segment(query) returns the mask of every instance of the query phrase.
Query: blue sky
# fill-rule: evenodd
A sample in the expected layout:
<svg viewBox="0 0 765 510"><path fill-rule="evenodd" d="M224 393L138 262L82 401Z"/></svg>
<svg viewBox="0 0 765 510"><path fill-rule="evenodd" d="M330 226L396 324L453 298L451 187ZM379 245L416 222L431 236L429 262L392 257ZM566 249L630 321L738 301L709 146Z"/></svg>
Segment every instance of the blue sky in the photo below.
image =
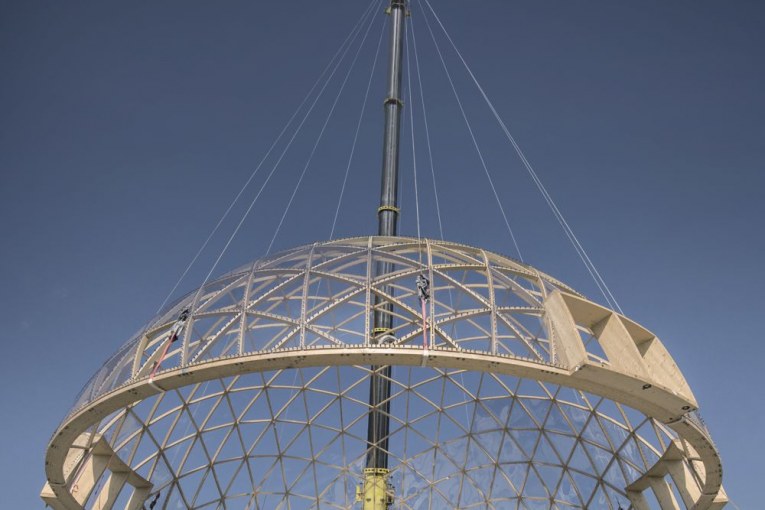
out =
<svg viewBox="0 0 765 510"><path fill-rule="evenodd" d="M0 471L9 508L38 508L46 442L79 390L100 363L152 315L369 3L344 0L331 6L298 0L291 2L167 2L163 3L3 2L0 8L0 255L2 343L0 400L6 415ZM765 423L760 399L761 323L765 271L761 268L765 147L764 8L760 2L529 2L444 0L433 2L456 43L627 314L656 333L668 347L692 386L724 461L725 487L739 508L757 508L764 446L756 433ZM420 58L445 238L512 255L516 254L417 6L412 17ZM445 57L525 260L599 301L598 291L452 53ZM276 250L328 238L384 16L377 16L272 249ZM353 46L215 271L221 273L264 254L357 49ZM341 207L335 236L373 234L378 196L384 79L378 62ZM268 160L177 291L185 292L200 284L275 160ZM422 232L429 237L440 237L421 120L414 120ZM412 155L408 119L402 137L402 234L416 235ZM422 103L407 95L407 106L421 116Z"/></svg>

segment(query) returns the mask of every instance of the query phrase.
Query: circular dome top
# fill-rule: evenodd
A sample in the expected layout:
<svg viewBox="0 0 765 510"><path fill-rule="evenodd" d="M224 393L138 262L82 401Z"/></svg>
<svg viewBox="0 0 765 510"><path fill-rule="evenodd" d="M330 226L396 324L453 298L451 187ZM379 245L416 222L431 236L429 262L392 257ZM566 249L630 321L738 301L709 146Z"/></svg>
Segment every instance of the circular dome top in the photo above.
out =
<svg viewBox="0 0 765 510"><path fill-rule="evenodd" d="M176 301L121 347L89 381L49 444L46 459L48 482L42 497L55 508L132 508L150 498L162 499L161 508L351 508L368 447L365 424L373 407L367 399L371 377L381 377L375 367L394 366L389 399L391 479L396 485L396 508L508 508L619 508L629 499L639 508L645 491L672 467L681 496L700 510L722 500L720 459L704 426L694 414L697 405L689 386L657 337L638 324L577 294L573 289L527 265L484 250L450 242L394 237L362 237L310 244L240 267ZM392 314L392 330L373 331L374 314ZM417 276L429 279L429 300L419 300Z"/></svg>
<svg viewBox="0 0 765 510"><path fill-rule="evenodd" d="M364 345L370 343L370 304L375 294L395 304L395 346L422 345L422 318L415 280L422 273L432 282L429 317L434 327L427 332L430 347L462 349L503 356L521 357L544 363L556 363L541 321L544 300L554 289L579 296L573 289L526 264L500 255L457 243L397 237L361 237L305 245L242 266L176 301L153 319L115 353L92 378L77 399L72 411L131 380L149 377L179 314L188 308L192 315L181 339L166 351L157 373L190 366L222 357L281 350ZM377 277L375 265L386 262L392 264L392 271Z"/></svg>

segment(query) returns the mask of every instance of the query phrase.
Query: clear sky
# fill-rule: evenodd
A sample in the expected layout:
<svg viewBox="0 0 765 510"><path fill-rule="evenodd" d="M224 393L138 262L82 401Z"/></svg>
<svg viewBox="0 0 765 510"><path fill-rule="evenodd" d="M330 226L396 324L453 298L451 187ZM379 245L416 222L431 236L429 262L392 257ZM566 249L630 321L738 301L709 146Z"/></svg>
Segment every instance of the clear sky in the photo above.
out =
<svg viewBox="0 0 765 510"><path fill-rule="evenodd" d="M39 508L45 445L79 389L102 362L153 314L367 6L367 1L204 2L50 2L0 1L0 321L0 402L3 412L0 464L3 508ZM723 459L725 488L740 509L761 508L765 415L762 404L763 253L765 133L765 4L757 1L588 1L431 0L458 46L626 313L661 337L691 384ZM418 7L412 16L420 61L445 238L517 256ZM444 55L525 260L598 300L602 298L451 51ZM274 244L275 250L328 238L384 16L379 11ZM357 39L215 271L219 273L264 255L358 46ZM366 235L376 230L384 78L377 65L334 236ZM178 294L199 285L281 152L282 144L261 169L179 288ZM422 232L429 237L440 237L421 117L414 123ZM402 137L402 233L416 235L409 121ZM407 95L406 106L421 116L422 102Z"/></svg>

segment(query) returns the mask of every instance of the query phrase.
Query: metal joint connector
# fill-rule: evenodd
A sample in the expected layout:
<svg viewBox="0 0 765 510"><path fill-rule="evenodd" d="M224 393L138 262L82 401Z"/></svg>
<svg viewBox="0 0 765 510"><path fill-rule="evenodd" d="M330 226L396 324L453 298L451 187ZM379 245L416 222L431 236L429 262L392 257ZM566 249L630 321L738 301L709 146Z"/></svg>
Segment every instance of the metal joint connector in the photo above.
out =
<svg viewBox="0 0 765 510"><path fill-rule="evenodd" d="M397 98L389 97L384 101L384 105L386 106L390 104L395 104L399 106L399 107L403 107L404 105L403 101Z"/></svg>
<svg viewBox="0 0 765 510"><path fill-rule="evenodd" d="M397 8L406 9L406 4L406 0L392 0L390 6L385 9L385 13L389 15L391 14L393 8ZM410 15L410 11L406 10L406 15L408 16Z"/></svg>
<svg viewBox="0 0 765 510"><path fill-rule="evenodd" d="M401 210L395 206L385 205L383 206L378 207L378 211L377 209L378 214L385 211L389 211L394 212L398 214Z"/></svg>

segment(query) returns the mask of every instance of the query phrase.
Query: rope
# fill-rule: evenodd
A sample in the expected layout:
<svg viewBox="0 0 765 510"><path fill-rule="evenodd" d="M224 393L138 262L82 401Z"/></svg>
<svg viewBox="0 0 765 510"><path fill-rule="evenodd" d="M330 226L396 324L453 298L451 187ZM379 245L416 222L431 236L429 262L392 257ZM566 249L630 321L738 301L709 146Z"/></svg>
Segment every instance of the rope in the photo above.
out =
<svg viewBox="0 0 765 510"><path fill-rule="evenodd" d="M447 65L430 24L426 16L423 17L437 51L440 60L443 67L467 128L468 130L485 174L489 183L505 224L520 260L523 261L523 257L501 201L485 161L483 155L465 111L464 107L455 86ZM426 12L421 8L424 14Z"/></svg>
<svg viewBox="0 0 765 510"><path fill-rule="evenodd" d="M429 0L425 0L426 4L479 91L490 110L519 157L558 222L591 276L609 305L622 313L623 312L616 299L563 215L557 206L518 144L512 135L472 71L430 3Z"/></svg>
<svg viewBox="0 0 765 510"><path fill-rule="evenodd" d="M362 39L350 64L349 68L337 93L320 131L317 137L307 160L296 185L292 193L266 251L265 256L268 256L278 235L291 206L310 165L317 148L321 142L327 126L332 117L336 107L357 61L359 55L367 39L376 16L371 16L369 23Z"/></svg>
<svg viewBox="0 0 765 510"><path fill-rule="evenodd" d="M405 31L405 43L408 99L410 103L409 113L410 117L411 148L412 152L413 176L413 184L415 197L416 229L418 241L418 245L421 245L421 233L420 214L417 169L417 164L415 144L414 105L411 83L410 60L411 62L410 53L408 31ZM420 267L422 264L422 250L418 248L419 260Z"/></svg>
<svg viewBox="0 0 765 510"><path fill-rule="evenodd" d="M342 50L359 28L375 3L375 0L373 0L345 38L321 73L283 128L268 150L227 208L183 272L158 308L156 314L160 313L176 290L200 256L220 227L234 206L241 197L245 190L257 174L264 163L308 100L326 73L330 68Z"/></svg>
<svg viewBox="0 0 765 510"><path fill-rule="evenodd" d="M362 105L361 110L356 128L352 145L347 164L335 213L329 238L331 241L334 237L334 234L348 178L351 165L354 155L361 126L369 96L370 91L378 59L385 30L385 24L383 24L381 29L373 62Z"/></svg>
<svg viewBox="0 0 765 510"><path fill-rule="evenodd" d="M415 59L422 107L429 161L439 227L439 233L442 241L445 239L442 218L440 208L436 178L435 169L432 152L432 148L427 118L423 84L419 62L414 25L414 20L412 19L409 24L411 26L413 43L415 54ZM450 306L453 310L455 306L451 285L447 290ZM463 406L465 412L466 424L470 422L467 406ZM465 386L464 376L463 372L459 372L460 383ZM456 322L452 322L452 337L455 332ZM515 242L514 238L511 230L511 236Z"/></svg>
<svg viewBox="0 0 765 510"><path fill-rule="evenodd" d="M299 124L268 175L254 198L247 209L205 278L197 293L199 295L238 232L249 214L261 195L289 149L318 102L327 86L339 67L340 63L344 60L345 56L350 48L350 44L343 50L342 54L335 64L329 76L325 81L320 90ZM378 0L374 0L367 9L364 15L362 24L373 10L372 8ZM356 31L351 41L355 39L360 32L360 27Z"/></svg>
<svg viewBox="0 0 765 510"><path fill-rule="evenodd" d="M422 246L418 187L417 164L415 145L414 98L412 91L410 62L411 64L411 56L409 44L409 34L407 30L405 33L405 42L407 73L407 92L410 103L410 126L413 168L413 182L414 186L416 218L418 245L418 257L419 267L422 268ZM427 333L427 298L425 293L428 290L420 280L428 281L421 272L417 279L418 291L420 294L422 327L423 349L427 350L428 346ZM422 283L423 289L419 288Z"/></svg>
<svg viewBox="0 0 765 510"><path fill-rule="evenodd" d="M410 18L409 25L411 32L414 56L415 58L415 66L417 73L417 79L419 86L419 92L422 110L428 156L433 187L439 228L440 239L444 241L444 233L441 213L436 181L429 128L427 117L422 78L414 29L414 20Z"/></svg>

